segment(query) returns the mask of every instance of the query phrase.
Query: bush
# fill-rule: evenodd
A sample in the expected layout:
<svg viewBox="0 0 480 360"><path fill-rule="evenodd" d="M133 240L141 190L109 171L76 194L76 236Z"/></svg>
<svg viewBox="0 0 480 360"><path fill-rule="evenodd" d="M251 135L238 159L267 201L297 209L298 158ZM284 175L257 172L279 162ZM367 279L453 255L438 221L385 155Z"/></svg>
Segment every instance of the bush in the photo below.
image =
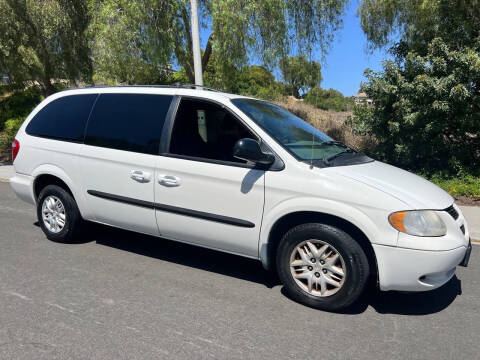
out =
<svg viewBox="0 0 480 360"><path fill-rule="evenodd" d="M480 177L477 177L469 175L461 175L458 177L446 177L442 174L435 174L431 176L427 176L428 180L434 183L446 191L453 196L466 196L480 198Z"/></svg>
<svg viewBox="0 0 480 360"><path fill-rule="evenodd" d="M3 131L5 126L6 121L9 119L21 117L25 118L42 99L40 90L36 87L32 87L22 91L18 91L7 97L0 99L0 131Z"/></svg>
<svg viewBox="0 0 480 360"><path fill-rule="evenodd" d="M0 100L0 153L9 153L11 146L11 144L19 128L27 116L42 99L39 88L32 87L26 90L16 92L13 94Z"/></svg>
<svg viewBox="0 0 480 360"><path fill-rule="evenodd" d="M0 84L0 96L4 95L5 94L9 91L9 88L7 84Z"/></svg>
<svg viewBox="0 0 480 360"><path fill-rule="evenodd" d="M304 101L313 105L320 109L326 110L343 111L351 111L353 107L353 102L351 98L347 98L343 96L343 94L336 90L332 89L327 90L319 87L315 87L307 93L304 99Z"/></svg>
<svg viewBox="0 0 480 360"><path fill-rule="evenodd" d="M5 122L4 131L0 135L0 151L5 153L9 151L11 147L11 144L14 139L17 132L20 127L25 119L25 117L19 117L10 119Z"/></svg>
<svg viewBox="0 0 480 360"><path fill-rule="evenodd" d="M379 145L372 151L376 157L401 167L431 174L442 170L443 176L469 173L479 176L480 168L480 39L475 48L465 48L460 51L451 51L442 40L437 38L429 46L428 54L423 57L410 53L402 60L384 62L383 71L378 73L366 71L367 81L361 88L375 102L373 107L361 106L354 109L354 115L348 121L355 132L361 134L369 134L377 139Z"/></svg>

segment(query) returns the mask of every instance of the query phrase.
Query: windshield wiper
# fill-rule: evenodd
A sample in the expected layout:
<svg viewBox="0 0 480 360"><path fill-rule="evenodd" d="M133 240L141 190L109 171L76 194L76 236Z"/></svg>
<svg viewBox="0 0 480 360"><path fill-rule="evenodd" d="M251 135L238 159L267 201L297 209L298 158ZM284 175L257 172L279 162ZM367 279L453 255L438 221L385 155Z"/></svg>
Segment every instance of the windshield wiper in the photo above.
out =
<svg viewBox="0 0 480 360"><path fill-rule="evenodd" d="M328 140L330 141L325 141L320 143L319 145L336 145L345 148L349 148L348 145L345 144L339 141L333 140Z"/></svg>
<svg viewBox="0 0 480 360"><path fill-rule="evenodd" d="M330 165L333 160L344 154L348 153L352 153L356 152L356 151L350 148L348 148L346 149L341 151L328 157L323 159L325 163L325 164Z"/></svg>
<svg viewBox="0 0 480 360"><path fill-rule="evenodd" d="M341 147L345 148L349 148L347 145L339 141L334 140L330 140L328 141L323 141L319 143L315 143L315 146L319 147L335 145Z"/></svg>
<svg viewBox="0 0 480 360"><path fill-rule="evenodd" d="M347 145L337 141L328 141L328 143L344 147L344 150L341 151L325 158L323 160L326 165L330 165L332 161L339 157L340 156L347 153L357 153L357 151L351 148Z"/></svg>

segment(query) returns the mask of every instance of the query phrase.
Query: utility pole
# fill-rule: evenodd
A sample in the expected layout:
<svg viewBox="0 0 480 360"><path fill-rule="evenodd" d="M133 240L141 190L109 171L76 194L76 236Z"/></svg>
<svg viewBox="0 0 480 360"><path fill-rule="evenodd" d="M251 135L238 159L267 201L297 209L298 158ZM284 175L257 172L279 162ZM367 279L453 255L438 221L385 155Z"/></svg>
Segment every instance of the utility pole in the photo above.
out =
<svg viewBox="0 0 480 360"><path fill-rule="evenodd" d="M203 86L203 80L201 58L200 41L199 30L198 13L197 0L190 0L191 6L191 17L192 39L192 43L194 66L195 84Z"/></svg>

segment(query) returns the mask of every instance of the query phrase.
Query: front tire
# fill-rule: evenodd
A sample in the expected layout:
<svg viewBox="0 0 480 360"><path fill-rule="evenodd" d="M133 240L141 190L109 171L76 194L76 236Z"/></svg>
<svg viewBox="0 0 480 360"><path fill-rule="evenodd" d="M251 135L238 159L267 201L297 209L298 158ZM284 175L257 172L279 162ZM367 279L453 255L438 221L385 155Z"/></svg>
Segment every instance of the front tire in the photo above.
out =
<svg viewBox="0 0 480 360"><path fill-rule="evenodd" d="M49 185L42 189L39 195L37 203L37 215L40 226L48 239L56 242L67 243L75 243L80 232L82 219L76 203L72 195L62 188L56 185Z"/></svg>
<svg viewBox="0 0 480 360"><path fill-rule="evenodd" d="M366 255L358 243L347 233L333 226L319 223L308 223L294 227L283 236L277 252L277 271L288 295L294 300L311 307L329 311L337 311L349 306L358 299L364 290L369 276L369 265Z"/></svg>

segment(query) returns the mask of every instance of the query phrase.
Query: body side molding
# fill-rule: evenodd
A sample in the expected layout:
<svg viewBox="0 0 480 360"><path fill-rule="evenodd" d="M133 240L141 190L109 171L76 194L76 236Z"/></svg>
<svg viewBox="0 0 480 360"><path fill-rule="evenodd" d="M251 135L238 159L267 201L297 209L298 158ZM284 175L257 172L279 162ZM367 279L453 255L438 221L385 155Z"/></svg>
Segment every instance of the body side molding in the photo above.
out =
<svg viewBox="0 0 480 360"><path fill-rule="evenodd" d="M235 226L251 228L255 227L254 223L245 220L199 211L163 204L140 200L122 196L93 190L87 190L87 193L91 195L109 200L115 201L132 205L144 207L191 217L198 218L205 220L217 222Z"/></svg>

